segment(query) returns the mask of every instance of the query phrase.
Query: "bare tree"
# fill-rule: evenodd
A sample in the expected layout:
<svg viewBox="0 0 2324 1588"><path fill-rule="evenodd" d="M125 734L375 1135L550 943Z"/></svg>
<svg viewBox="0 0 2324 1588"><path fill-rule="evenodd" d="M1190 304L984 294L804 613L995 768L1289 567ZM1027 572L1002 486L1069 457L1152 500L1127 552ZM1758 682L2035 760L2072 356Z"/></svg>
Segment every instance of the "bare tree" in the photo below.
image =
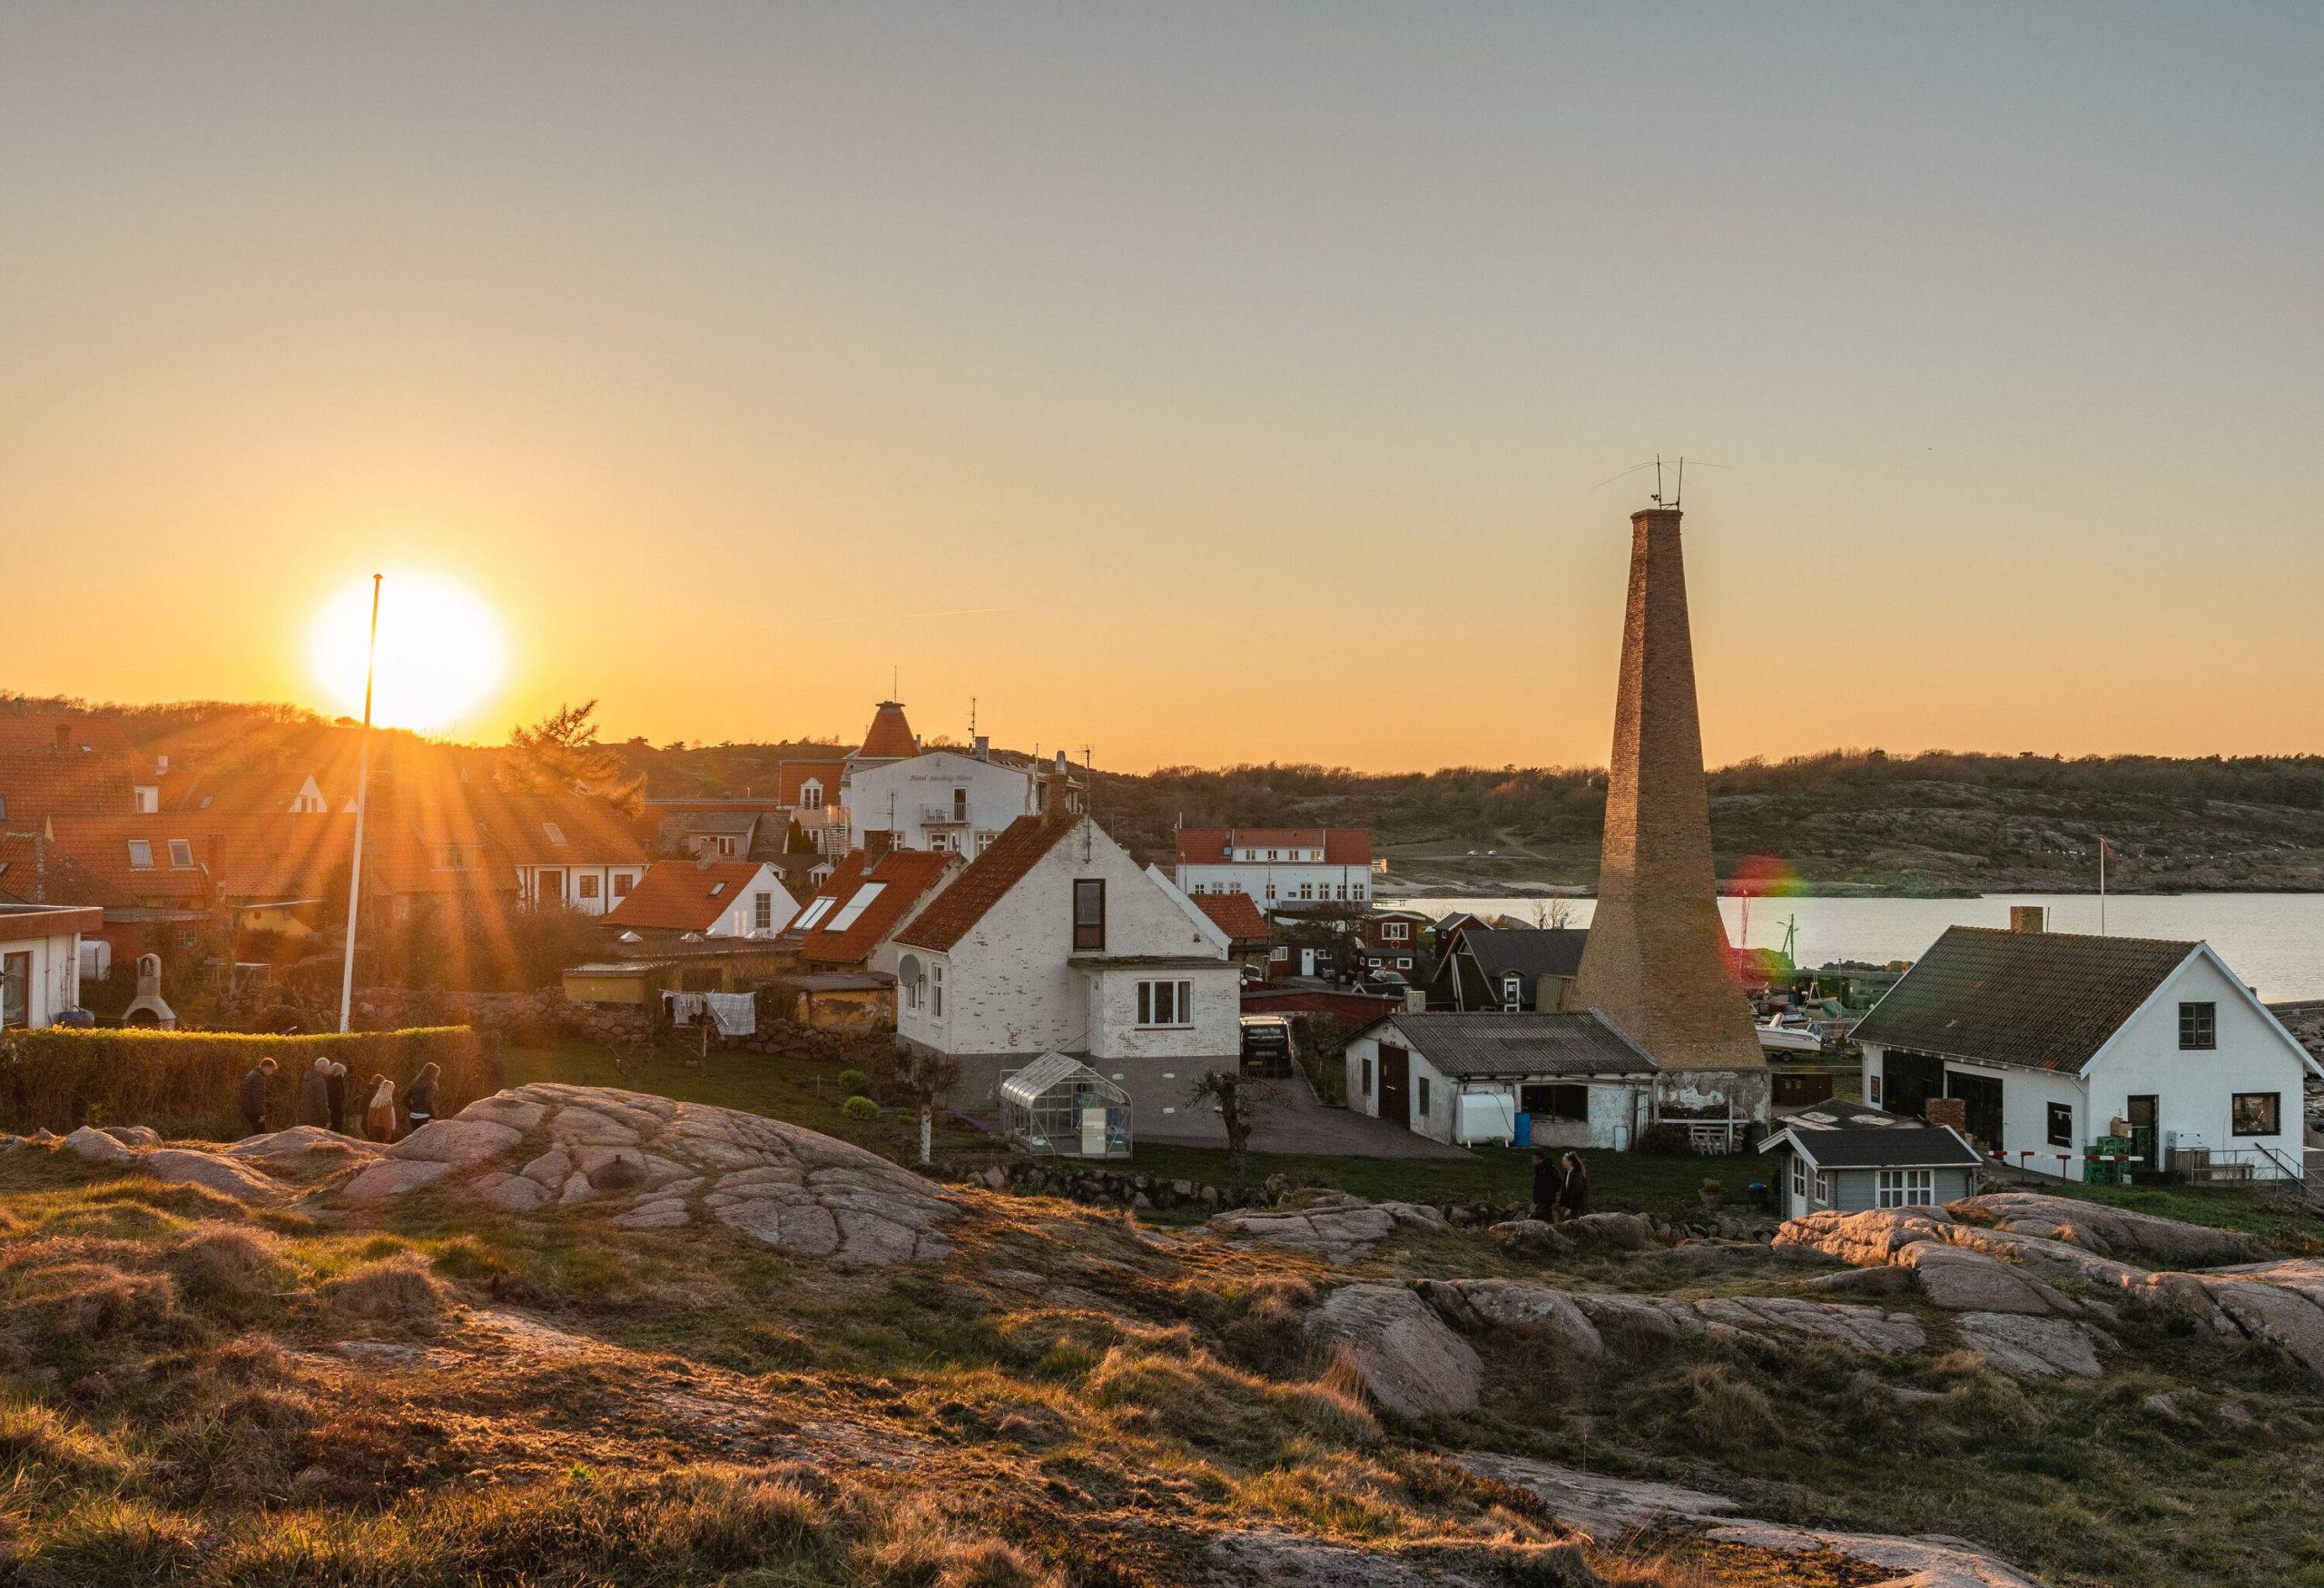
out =
<svg viewBox="0 0 2324 1588"><path fill-rule="evenodd" d="M620 755L598 740L599 730L593 719L596 700L591 699L576 705L567 703L530 726L513 725L508 745L514 754L502 759L497 774L505 787L527 793L578 792L602 795L634 814L641 808L642 778L630 776Z"/></svg>
<svg viewBox="0 0 2324 1588"><path fill-rule="evenodd" d="M932 1115L936 1105L959 1077L959 1060L951 1055L915 1046L908 1050L896 1067L897 1080L921 1105L920 1162L924 1168L932 1161Z"/></svg>
<svg viewBox="0 0 2324 1588"><path fill-rule="evenodd" d="M1262 1111L1261 1094L1250 1089L1240 1070L1211 1070L1202 1076L1192 1095L1196 1101L1214 1101L1218 1107L1227 1140L1231 1189L1234 1200L1239 1204L1247 1195L1247 1147L1258 1114Z"/></svg>

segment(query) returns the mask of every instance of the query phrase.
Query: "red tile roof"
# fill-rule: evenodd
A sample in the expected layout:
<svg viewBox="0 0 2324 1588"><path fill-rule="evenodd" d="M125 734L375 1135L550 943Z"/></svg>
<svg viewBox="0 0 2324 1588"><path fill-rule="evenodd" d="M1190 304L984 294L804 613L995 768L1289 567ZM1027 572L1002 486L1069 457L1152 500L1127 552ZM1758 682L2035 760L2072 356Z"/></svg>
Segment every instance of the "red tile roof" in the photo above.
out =
<svg viewBox="0 0 2324 1588"><path fill-rule="evenodd" d="M48 815L123 815L134 814L135 803L128 757L93 751L11 747L0 742L0 818L10 831L29 831Z"/></svg>
<svg viewBox="0 0 2324 1588"><path fill-rule="evenodd" d="M957 859L949 853L908 849L890 851L865 876L861 864L863 851L852 852L816 896L844 901L868 882L884 884L881 893L844 929L834 932L820 925L808 932L800 943L801 959L821 964L859 964L906 919L927 894L940 884ZM834 903L832 913L844 906Z"/></svg>
<svg viewBox="0 0 2324 1588"><path fill-rule="evenodd" d="M1236 943L1265 942L1273 934L1266 920L1248 895L1241 893L1192 894L1192 902Z"/></svg>
<svg viewBox="0 0 2324 1588"><path fill-rule="evenodd" d="M840 759L808 761L784 760L778 764L778 797L783 807L796 807L801 802L803 785L810 777L821 782L824 805L837 805L840 783L845 772L845 762Z"/></svg>
<svg viewBox="0 0 2324 1588"><path fill-rule="evenodd" d="M716 862L706 864L675 860L653 863L635 889L603 917L608 924L620 927L701 932L714 924L760 873L763 864L755 862ZM791 896L775 878L784 909L792 905Z"/></svg>
<svg viewBox="0 0 2324 1588"><path fill-rule="evenodd" d="M110 893L102 878L55 843L38 833L0 833L0 902L57 905L103 905Z"/></svg>
<svg viewBox="0 0 2324 1588"><path fill-rule="evenodd" d="M1324 849L1324 863L1336 865L1370 865L1372 859L1370 837L1367 830L1330 829L1186 829L1177 832L1177 859L1179 863L1229 863L1229 848Z"/></svg>
<svg viewBox="0 0 2324 1588"><path fill-rule="evenodd" d="M114 718L75 714L0 712L0 751L32 750L56 753L60 747L59 730L63 730L65 752L129 759L132 747L120 722Z"/></svg>
<svg viewBox="0 0 2324 1588"><path fill-rule="evenodd" d="M876 759L897 759L911 757L919 754L919 745L910 727L901 704L893 700L880 703L863 744L858 754L860 757Z"/></svg>
<svg viewBox="0 0 2324 1588"><path fill-rule="evenodd" d="M1029 814L1017 818L911 922L895 936L897 942L936 951L949 950L993 908L1078 821L1071 816Z"/></svg>
<svg viewBox="0 0 2324 1588"><path fill-rule="evenodd" d="M107 907L208 908L218 893L210 868L212 843L197 824L185 816L149 815L120 816L54 816L50 823L56 844L98 880ZM143 843L150 863L142 867L132 863L131 843ZM186 864L174 863L172 843L182 843Z"/></svg>

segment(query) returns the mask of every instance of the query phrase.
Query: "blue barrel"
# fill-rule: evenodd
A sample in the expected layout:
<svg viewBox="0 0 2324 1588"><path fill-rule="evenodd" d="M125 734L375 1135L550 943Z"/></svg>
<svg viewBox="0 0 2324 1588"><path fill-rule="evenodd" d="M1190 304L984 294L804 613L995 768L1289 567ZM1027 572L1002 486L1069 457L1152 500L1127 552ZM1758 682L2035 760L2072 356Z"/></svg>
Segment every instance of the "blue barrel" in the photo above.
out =
<svg viewBox="0 0 2324 1588"><path fill-rule="evenodd" d="M1514 1116L1514 1146L1521 1149L1529 1148L1531 1144L1531 1121L1529 1113L1521 1111Z"/></svg>

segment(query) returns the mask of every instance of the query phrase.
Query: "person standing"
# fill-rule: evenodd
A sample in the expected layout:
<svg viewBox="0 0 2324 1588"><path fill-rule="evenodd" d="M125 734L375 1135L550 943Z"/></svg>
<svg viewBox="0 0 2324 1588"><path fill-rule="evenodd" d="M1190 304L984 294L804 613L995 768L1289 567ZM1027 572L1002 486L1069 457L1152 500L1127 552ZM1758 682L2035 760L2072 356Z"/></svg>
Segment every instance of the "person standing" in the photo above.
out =
<svg viewBox="0 0 2324 1588"><path fill-rule="evenodd" d="M264 1133L268 1088L277 1070L276 1061L270 1057L261 1059L246 1074L241 1082L240 1097L241 1110L248 1127L246 1135Z"/></svg>
<svg viewBox="0 0 2324 1588"><path fill-rule="evenodd" d="M1557 1216L1557 1205L1561 1188L1560 1174L1547 1150L1537 1149L1532 1153L1533 1163L1531 1183L1531 1215L1534 1219L1546 1222L1554 1221Z"/></svg>
<svg viewBox="0 0 2324 1588"><path fill-rule="evenodd" d="M1589 1189L1586 1168L1577 1153L1569 1150L1563 1155L1561 1181L1558 1198L1559 1213L1563 1219L1578 1218L1589 1213Z"/></svg>
<svg viewBox="0 0 2324 1588"><path fill-rule="evenodd" d="M392 1081L383 1074L376 1074L373 1082L374 1089L364 1117L365 1134L371 1139L381 1142L391 1142L396 1137L396 1113L395 1092Z"/></svg>
<svg viewBox="0 0 2324 1588"><path fill-rule="evenodd" d="M435 1118L437 1107L437 1086L440 1072L438 1063L432 1061L424 1064L404 1090L404 1109L408 1130L416 1130Z"/></svg>
<svg viewBox="0 0 2324 1588"><path fill-rule="evenodd" d="M319 1057L302 1077L300 1085L300 1123L328 1129L332 1124L330 1102L330 1069L331 1061L328 1058Z"/></svg>
<svg viewBox="0 0 2324 1588"><path fill-rule="evenodd" d="M330 1128L335 1133L347 1134L348 1107L347 1069L343 1062L332 1061L327 1078Z"/></svg>

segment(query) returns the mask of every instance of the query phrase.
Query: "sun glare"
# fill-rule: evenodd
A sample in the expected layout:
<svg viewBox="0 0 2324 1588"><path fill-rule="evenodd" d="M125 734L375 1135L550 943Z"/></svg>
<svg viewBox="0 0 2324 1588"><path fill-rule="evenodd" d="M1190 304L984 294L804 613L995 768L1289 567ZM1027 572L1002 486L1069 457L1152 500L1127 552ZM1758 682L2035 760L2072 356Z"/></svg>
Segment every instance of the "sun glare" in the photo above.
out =
<svg viewBox="0 0 2324 1588"><path fill-rule="evenodd" d="M499 624L488 607L469 589L432 576L389 573L381 588L373 720L379 725L433 732L458 725L487 703L501 682L507 656ZM316 684L332 711L359 716L363 704L371 588L369 578L331 597L318 615L310 637L310 658Z"/></svg>

